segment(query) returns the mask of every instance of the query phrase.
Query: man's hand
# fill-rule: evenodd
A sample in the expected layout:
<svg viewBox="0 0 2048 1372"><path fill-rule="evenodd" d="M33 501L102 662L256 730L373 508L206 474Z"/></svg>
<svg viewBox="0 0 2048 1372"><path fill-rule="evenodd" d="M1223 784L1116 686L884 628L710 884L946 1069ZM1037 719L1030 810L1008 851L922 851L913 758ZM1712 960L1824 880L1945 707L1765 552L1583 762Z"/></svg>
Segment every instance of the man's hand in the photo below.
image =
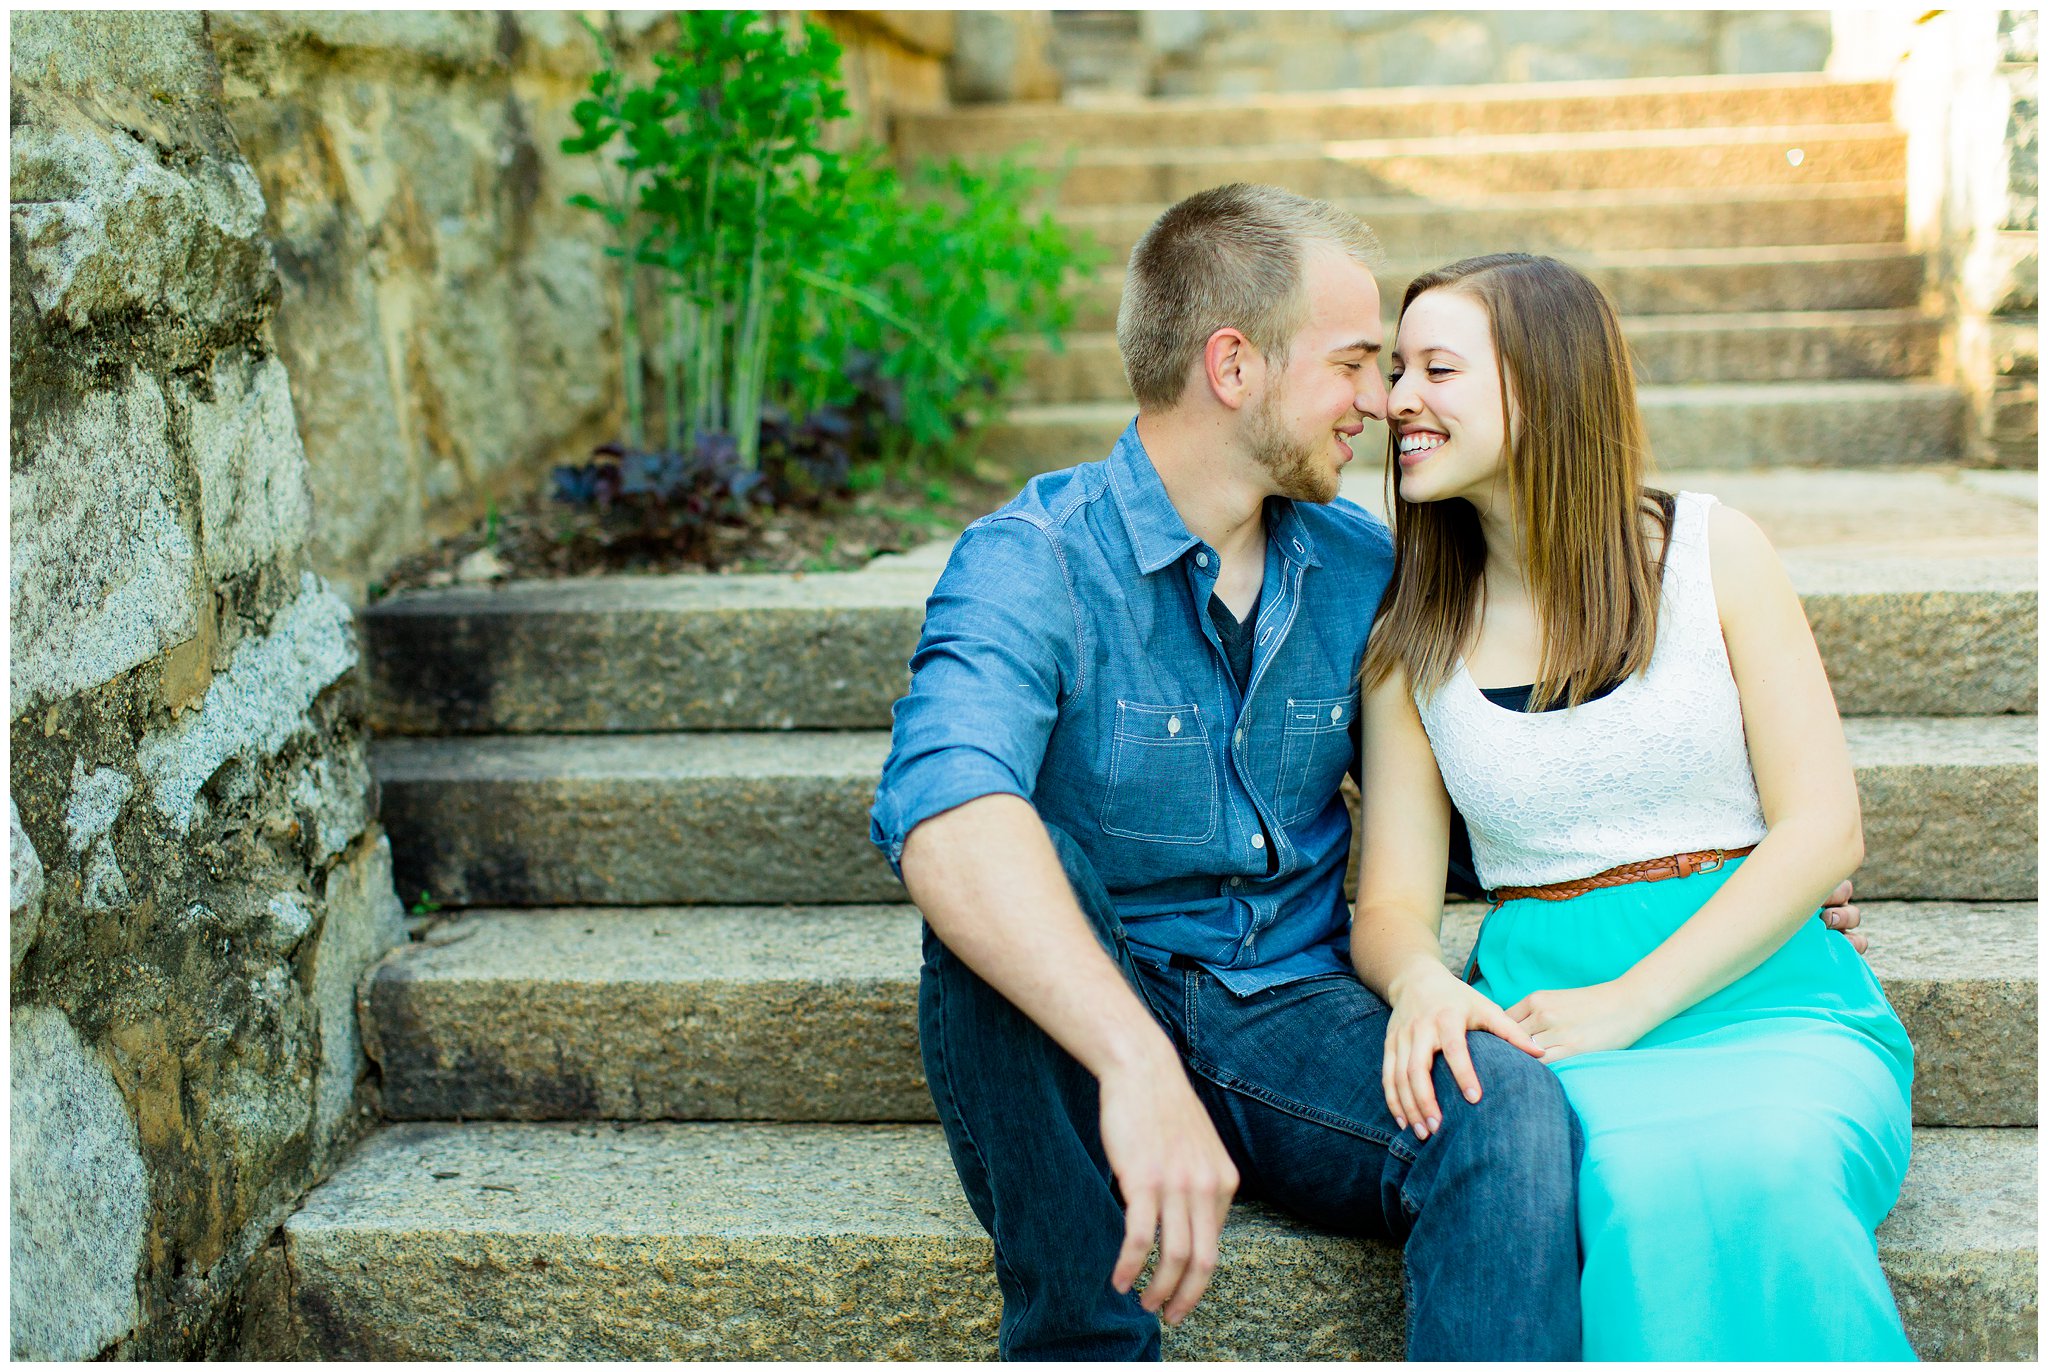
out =
<svg viewBox="0 0 2048 1372"><path fill-rule="evenodd" d="M1101 1132L1105 1153L1126 1202L1126 1236L1110 1281L1117 1291L1130 1291L1158 1234L1159 1259L1140 1304L1175 1326L1191 1312L1206 1290L1218 1263L1220 1232L1239 1181L1237 1171L1176 1056L1106 1074L1100 1078Z"/></svg>
<svg viewBox="0 0 2048 1372"><path fill-rule="evenodd" d="M1398 1125L1425 1140L1442 1122L1432 1078L1434 1057L1440 1052L1467 1100L1477 1103L1483 1093L1466 1042L1467 1030L1487 1030L1536 1057L1543 1051L1510 1015L1439 964L1420 968L1412 977L1391 987L1392 1010L1383 1057L1383 1090Z"/></svg>
<svg viewBox="0 0 2048 1372"><path fill-rule="evenodd" d="M1825 901L1821 916L1826 927L1841 933L1848 939L1859 954L1868 955L1868 936L1860 931L1861 911L1853 902L1853 886L1849 880L1844 880Z"/></svg>

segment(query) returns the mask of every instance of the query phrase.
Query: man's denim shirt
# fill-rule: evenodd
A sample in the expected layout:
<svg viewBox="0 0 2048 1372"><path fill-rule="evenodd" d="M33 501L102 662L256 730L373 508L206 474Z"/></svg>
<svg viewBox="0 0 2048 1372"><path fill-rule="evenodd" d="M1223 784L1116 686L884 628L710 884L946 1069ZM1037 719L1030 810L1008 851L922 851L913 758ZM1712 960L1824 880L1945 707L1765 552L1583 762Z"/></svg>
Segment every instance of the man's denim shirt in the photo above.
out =
<svg viewBox="0 0 2048 1372"><path fill-rule="evenodd" d="M1249 691L1241 696L1206 608L1220 568L1215 550L1189 534L1131 424L1106 460L1036 477L1013 502L965 530L930 598L909 694L895 705L893 741L872 812L871 836L897 871L906 837L919 822L985 794L1017 794L1080 842L1114 901L1135 956L1162 964L1177 953L1203 964L1237 995L1348 967L1348 919L1342 891L1352 829L1338 783L1355 760L1359 670L1372 619L1392 573L1392 540L1384 522L1355 505L1267 501L1267 562L1257 616ZM1268 876L1267 834L1278 854Z"/></svg>

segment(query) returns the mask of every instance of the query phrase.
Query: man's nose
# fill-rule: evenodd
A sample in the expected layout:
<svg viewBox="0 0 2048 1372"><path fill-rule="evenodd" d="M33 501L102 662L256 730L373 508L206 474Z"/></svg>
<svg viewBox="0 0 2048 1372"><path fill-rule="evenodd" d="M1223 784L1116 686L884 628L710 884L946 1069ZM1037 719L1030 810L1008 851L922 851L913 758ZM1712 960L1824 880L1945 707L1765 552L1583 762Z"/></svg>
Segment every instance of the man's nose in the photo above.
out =
<svg viewBox="0 0 2048 1372"><path fill-rule="evenodd" d="M1376 367L1369 363L1361 371L1361 382L1354 403L1356 408L1368 418L1378 421L1385 421L1389 397L1384 379Z"/></svg>

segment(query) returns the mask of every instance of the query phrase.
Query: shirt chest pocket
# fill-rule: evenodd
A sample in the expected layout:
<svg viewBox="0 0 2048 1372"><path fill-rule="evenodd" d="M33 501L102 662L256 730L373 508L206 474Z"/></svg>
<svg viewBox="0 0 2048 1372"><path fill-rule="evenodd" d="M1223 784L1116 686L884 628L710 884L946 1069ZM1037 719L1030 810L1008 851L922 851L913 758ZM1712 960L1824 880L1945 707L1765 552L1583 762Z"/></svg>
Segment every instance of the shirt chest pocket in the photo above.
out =
<svg viewBox="0 0 2048 1372"><path fill-rule="evenodd" d="M1157 705L1118 700L1111 744L1109 774L1100 824L1106 833L1141 841L1191 844L1209 841L1216 831L1220 807L1215 757L1202 714L1195 704Z"/></svg>
<svg viewBox="0 0 2048 1372"><path fill-rule="evenodd" d="M1357 705L1356 691L1339 696L1290 698L1285 705L1280 770L1274 805L1283 825L1292 825L1315 817L1335 794L1352 755L1350 730Z"/></svg>

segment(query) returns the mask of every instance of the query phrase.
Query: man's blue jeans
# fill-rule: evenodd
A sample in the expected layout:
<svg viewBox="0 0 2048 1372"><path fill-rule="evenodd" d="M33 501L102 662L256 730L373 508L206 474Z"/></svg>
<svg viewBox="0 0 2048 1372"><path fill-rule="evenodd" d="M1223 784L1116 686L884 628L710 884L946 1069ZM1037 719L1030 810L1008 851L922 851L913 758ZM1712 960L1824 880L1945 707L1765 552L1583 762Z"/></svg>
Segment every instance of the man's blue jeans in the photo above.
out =
<svg viewBox="0 0 2048 1372"><path fill-rule="evenodd" d="M1382 1049L1390 1010L1351 974L1324 975L1239 999L1199 969L1156 968L1133 961L1111 902L1080 847L1061 830L1050 830L1077 897L1101 941L1178 1047L1191 1079L1241 1174L1241 1190L1328 1229L1405 1243L1408 1357L1417 1360L1576 1360L1581 1348L1575 1181L1580 1150L1578 1125L1552 1072L1489 1034L1467 1036L1484 1096L1468 1104L1439 1058L1434 1075L1443 1126L1425 1142L1396 1128L1381 1090ZM945 948L926 926L919 1029L928 1081L968 1200L992 1238L1004 1304L998 1351L1006 1359L1158 1359L1159 1320L1109 1283L1125 1224L1101 1144L1096 1081L1084 1068Z"/></svg>

